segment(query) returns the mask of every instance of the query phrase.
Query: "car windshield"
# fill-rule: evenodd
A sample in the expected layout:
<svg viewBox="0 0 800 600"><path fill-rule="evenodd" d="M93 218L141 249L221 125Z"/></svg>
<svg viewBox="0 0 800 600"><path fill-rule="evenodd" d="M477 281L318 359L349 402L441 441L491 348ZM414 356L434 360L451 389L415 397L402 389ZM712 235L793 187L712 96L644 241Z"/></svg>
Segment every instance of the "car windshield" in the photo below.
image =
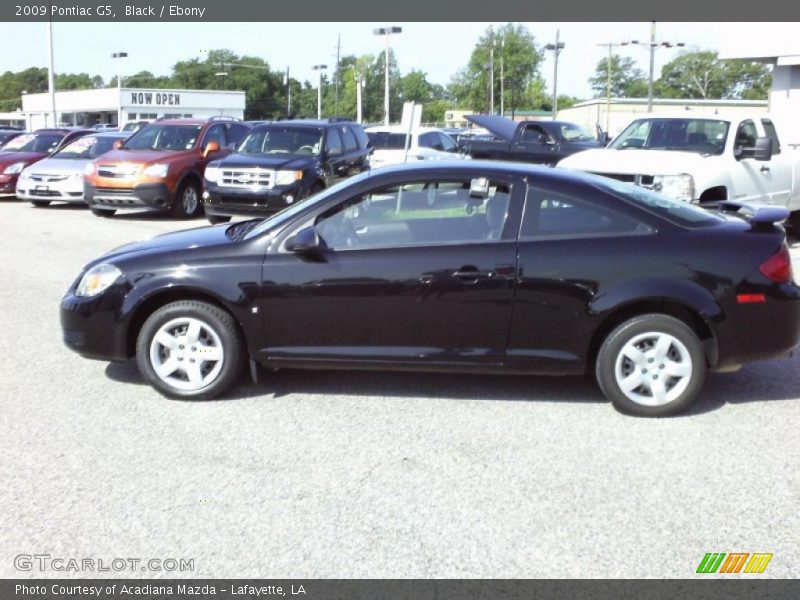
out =
<svg viewBox="0 0 800 600"><path fill-rule="evenodd" d="M367 132L371 146L377 150L401 150L405 149L407 135L403 133L392 133L384 131L378 132Z"/></svg>
<svg viewBox="0 0 800 600"><path fill-rule="evenodd" d="M648 118L634 120L608 147L612 149L647 149L694 152L709 155L720 155L724 150L730 123L722 120L689 118Z"/></svg>
<svg viewBox="0 0 800 600"><path fill-rule="evenodd" d="M229 236L235 239L245 238L249 239L258 236L265 232L278 227L293 219L296 215L306 210L311 210L318 204L325 201L331 196L370 177L371 173L367 171L341 181L315 195L308 200L295 204L290 207L262 220L240 222L229 227L227 231ZM236 229L241 223L241 229Z"/></svg>
<svg viewBox="0 0 800 600"><path fill-rule="evenodd" d="M0 132L0 146L7 141L12 138L20 135L20 133L18 132Z"/></svg>
<svg viewBox="0 0 800 600"><path fill-rule="evenodd" d="M322 147L322 129L315 127L271 126L266 128L260 128L251 132L243 141L238 148L238 153L253 154L282 154L305 155L318 155Z"/></svg>
<svg viewBox="0 0 800 600"><path fill-rule="evenodd" d="M34 133L21 135L9 141L3 148L3 152L24 152L49 153L55 150L64 137L64 134L52 133Z"/></svg>
<svg viewBox="0 0 800 600"><path fill-rule="evenodd" d="M687 227L700 227L717 224L725 220L721 217L707 210L683 201L673 199L633 184L604 178L603 184L617 196L648 211L680 225Z"/></svg>
<svg viewBox="0 0 800 600"><path fill-rule="evenodd" d="M110 151L113 147L113 143L119 138L108 136L88 136L77 139L52 156L52 158L65 159L88 159L95 158Z"/></svg>
<svg viewBox="0 0 800 600"><path fill-rule="evenodd" d="M560 124L560 131L562 139L566 141L594 141L595 137L586 129L578 125L569 123Z"/></svg>
<svg viewBox="0 0 800 600"><path fill-rule="evenodd" d="M180 151L190 150L195 147L198 138L202 129L202 125L153 124L149 124L140 130L123 145L121 149L130 150L147 150Z"/></svg>

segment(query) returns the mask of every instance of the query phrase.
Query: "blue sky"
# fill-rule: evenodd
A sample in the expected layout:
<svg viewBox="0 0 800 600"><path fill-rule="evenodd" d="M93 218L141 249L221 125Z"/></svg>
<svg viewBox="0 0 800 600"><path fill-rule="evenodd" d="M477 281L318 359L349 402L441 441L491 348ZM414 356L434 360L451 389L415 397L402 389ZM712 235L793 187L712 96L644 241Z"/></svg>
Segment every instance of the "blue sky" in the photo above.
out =
<svg viewBox="0 0 800 600"><path fill-rule="evenodd" d="M334 64L337 35L341 34L343 54L376 54L383 49L383 39L372 35L372 29L385 23L54 23L55 72L87 72L108 78L116 74L116 66L110 56L113 51L128 51L123 73L148 70L156 74L168 74L173 63L184 59L203 56L203 51L212 48L228 48L237 53L260 56L274 67L290 66L293 78L316 80L310 65L321 63ZM552 41L558 28L566 46L559 58L559 92L582 97L591 97L588 80L596 64L608 52L597 43L649 39L650 23L526 23L540 45ZM426 71L433 82L446 84L454 73L465 64L474 45L490 23L391 23L403 27L403 33L391 38L402 73L414 68ZM45 23L1 23L0 28L0 72L47 65ZM705 49L717 49L728 25L715 23L657 23L657 38ZM640 68L647 73L648 54L645 48L633 46L615 50L636 59ZM542 67L542 72L551 90L553 73L552 60L549 55ZM656 67L675 57L676 50L658 49Z"/></svg>

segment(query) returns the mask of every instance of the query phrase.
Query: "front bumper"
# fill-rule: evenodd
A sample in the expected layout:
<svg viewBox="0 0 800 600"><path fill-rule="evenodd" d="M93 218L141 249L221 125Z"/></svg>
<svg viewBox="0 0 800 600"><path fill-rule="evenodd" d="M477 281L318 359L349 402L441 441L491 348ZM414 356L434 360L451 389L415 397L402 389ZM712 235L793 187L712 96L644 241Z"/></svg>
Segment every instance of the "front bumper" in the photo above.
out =
<svg viewBox="0 0 800 600"><path fill-rule="evenodd" d="M9 196L16 196L16 185L18 180L19 174L0 174L0 196L8 197Z"/></svg>
<svg viewBox="0 0 800 600"><path fill-rule="evenodd" d="M114 286L97 296L91 297L79 297L74 294L74 286L62 299L60 309L60 318L64 343L69 348L86 358L113 361L125 361L130 357L126 336L126 322L120 317L120 311L126 292L122 286Z"/></svg>
<svg viewBox="0 0 800 600"><path fill-rule="evenodd" d="M82 180L44 183L29 179L24 180L20 179L17 184L16 191L17 198L28 200L45 200L60 201L80 203L84 203L84 192Z"/></svg>
<svg viewBox="0 0 800 600"><path fill-rule="evenodd" d="M256 192L230 188L222 188L215 186L206 188L203 194L203 205L207 215L222 216L242 215L249 216L261 216L274 214L298 202L302 195L302 190L297 186L282 186L267 190L261 189Z"/></svg>
<svg viewBox="0 0 800 600"><path fill-rule="evenodd" d="M84 186L84 197L87 204L91 207L99 207L119 210L124 209L135 209L146 208L164 211L170 209L174 197L165 183L153 183L141 184L130 187L100 187L85 181Z"/></svg>

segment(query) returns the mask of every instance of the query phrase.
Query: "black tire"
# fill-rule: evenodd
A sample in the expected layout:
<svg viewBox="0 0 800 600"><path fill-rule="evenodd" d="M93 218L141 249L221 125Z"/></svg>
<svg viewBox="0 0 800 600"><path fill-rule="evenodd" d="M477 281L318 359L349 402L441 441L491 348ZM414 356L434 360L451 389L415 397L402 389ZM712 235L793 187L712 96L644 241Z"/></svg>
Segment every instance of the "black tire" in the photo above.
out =
<svg viewBox="0 0 800 600"><path fill-rule="evenodd" d="M136 358L138 367L145 380L158 391L167 397L190 400L200 400L216 398L228 391L237 381L241 373L245 357L244 346L236 322L230 313L214 305L205 302L188 300L170 303L155 311L145 322L138 335L136 347ZM180 389L171 385L157 374L151 358L151 350L155 336L163 326L182 319L191 319L202 322L216 334L223 352L222 364L217 374L200 388L190 390ZM176 360L180 360L195 362L192 358L187 358L196 344L201 349L206 342L199 340L195 342L186 341L179 349L167 351L159 356L166 362L174 351ZM188 374L181 372L179 365L173 373L188 380ZM209 371L213 371L217 362L207 363L201 360L201 364L209 367ZM195 352L194 356L201 356Z"/></svg>
<svg viewBox="0 0 800 600"><path fill-rule="evenodd" d="M200 186L192 179L186 179L180 186L173 200L170 212L173 217L179 219L189 219L194 218L202 214L203 210L201 197ZM190 200L188 194L193 194L194 200Z"/></svg>
<svg viewBox="0 0 800 600"><path fill-rule="evenodd" d="M308 192L305 197L306 198L310 197L320 192L326 188L321 182L317 181L311 186Z"/></svg>
<svg viewBox="0 0 800 600"><path fill-rule="evenodd" d="M34 207L41 208L49 206L52 202L48 200L31 200L31 203Z"/></svg>
<svg viewBox="0 0 800 600"><path fill-rule="evenodd" d="M217 224L226 223L231 220L231 216L211 215L207 215L207 218L210 224Z"/></svg>
<svg viewBox="0 0 800 600"><path fill-rule="evenodd" d="M692 329L680 320L661 314L646 314L631 319L616 327L605 339L598 354L595 371L597 381L604 395L622 412L638 416L659 417L677 414L690 405L703 385L707 371L706 358L702 344ZM635 362L621 352L631 342L627 352L641 350L641 362ZM642 384L626 393L619 382L628 378L633 386L640 379ZM663 338L668 353L665 357L658 353L654 342ZM691 374L672 376L669 372L672 368L686 370L688 365ZM658 404L659 394L665 401ZM669 342L670 338L678 343Z"/></svg>
<svg viewBox="0 0 800 600"><path fill-rule="evenodd" d="M90 207L91 213L96 216L105 218L112 217L116 213L116 209L108 209L104 208Z"/></svg>
<svg viewBox="0 0 800 600"><path fill-rule="evenodd" d="M792 211L789 216L785 223L787 233L796 239L800 239L800 211Z"/></svg>

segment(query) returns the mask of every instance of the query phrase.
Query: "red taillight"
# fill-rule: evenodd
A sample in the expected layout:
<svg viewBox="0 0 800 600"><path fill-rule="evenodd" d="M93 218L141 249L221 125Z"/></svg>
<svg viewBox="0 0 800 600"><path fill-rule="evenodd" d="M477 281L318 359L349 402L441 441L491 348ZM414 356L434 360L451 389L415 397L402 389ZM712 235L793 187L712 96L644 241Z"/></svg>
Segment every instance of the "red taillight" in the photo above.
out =
<svg viewBox="0 0 800 600"><path fill-rule="evenodd" d="M777 253L772 256L759 267L760 272L771 280L778 283L784 283L792 281L793 277L793 273L791 259L787 248L784 244Z"/></svg>
<svg viewBox="0 0 800 600"><path fill-rule="evenodd" d="M766 298L765 294L761 293L754 294L738 294L736 297L737 303L743 304L762 303L766 303Z"/></svg>

